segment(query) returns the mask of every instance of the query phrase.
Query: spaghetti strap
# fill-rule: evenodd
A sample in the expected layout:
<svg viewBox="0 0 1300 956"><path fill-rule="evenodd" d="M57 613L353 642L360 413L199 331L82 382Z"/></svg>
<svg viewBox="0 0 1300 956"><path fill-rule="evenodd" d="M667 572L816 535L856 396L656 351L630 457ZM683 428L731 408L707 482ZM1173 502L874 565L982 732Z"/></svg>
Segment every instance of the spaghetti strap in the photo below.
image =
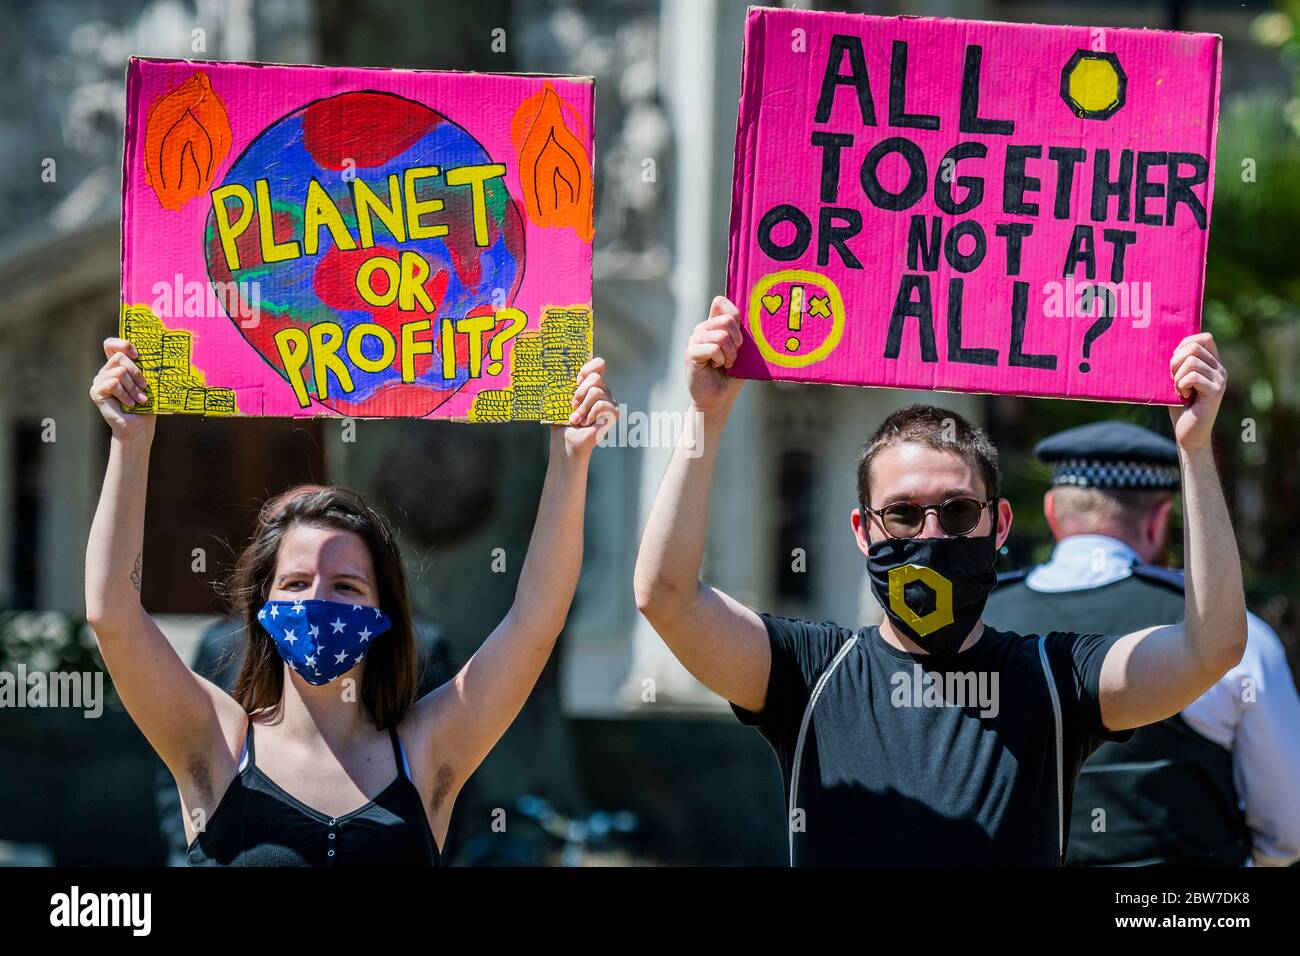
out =
<svg viewBox="0 0 1300 956"><path fill-rule="evenodd" d="M253 722L250 716L248 721L243 748L238 765L238 770L242 771L246 765L251 766L255 763L254 741L253 734Z"/></svg>
<svg viewBox="0 0 1300 956"><path fill-rule="evenodd" d="M403 746L398 736L395 728L390 727L390 738L392 743L395 761L398 773L404 776L409 780L410 776L409 764L407 762Z"/></svg>

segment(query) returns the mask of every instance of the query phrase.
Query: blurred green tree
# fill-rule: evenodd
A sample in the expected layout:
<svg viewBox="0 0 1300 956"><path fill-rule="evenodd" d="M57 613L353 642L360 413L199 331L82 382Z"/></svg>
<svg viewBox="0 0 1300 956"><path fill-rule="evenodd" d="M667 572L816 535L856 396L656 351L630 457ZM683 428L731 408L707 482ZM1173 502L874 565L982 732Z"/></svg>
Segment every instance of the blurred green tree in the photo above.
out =
<svg viewBox="0 0 1300 956"><path fill-rule="evenodd" d="M1275 48L1292 81L1289 93L1261 89L1228 99L1221 112L1204 318L1204 326L1216 336L1230 372L1229 391L1219 420L1220 462L1234 510L1251 606L1277 627L1288 647L1294 668L1300 654L1300 386L1295 372L1300 362L1300 34L1300 0L1281 0L1276 10L1257 17L1252 32L1258 43Z"/></svg>
<svg viewBox="0 0 1300 956"><path fill-rule="evenodd" d="M1274 49L1291 76L1291 90L1253 90L1224 99L1220 115L1203 326L1213 333L1230 376L1228 392L1216 426L1216 453L1237 528L1249 605L1277 629L1290 654L1293 671L1300 672L1300 366L1300 33L1300 0L1280 0L1276 9L1258 17L1251 32L1258 44ZM1062 401L1034 402L999 397L990 399L990 428L1004 453L1005 491L1017 513L1017 532L1006 556L1011 567L1045 560L1053 542L1042 515L1041 495L1048 486L1048 471L1031 456L1033 443L1057 430L1105 418L1130 421L1170 435L1166 408ZM1182 552L1177 527L1171 545L1176 563Z"/></svg>

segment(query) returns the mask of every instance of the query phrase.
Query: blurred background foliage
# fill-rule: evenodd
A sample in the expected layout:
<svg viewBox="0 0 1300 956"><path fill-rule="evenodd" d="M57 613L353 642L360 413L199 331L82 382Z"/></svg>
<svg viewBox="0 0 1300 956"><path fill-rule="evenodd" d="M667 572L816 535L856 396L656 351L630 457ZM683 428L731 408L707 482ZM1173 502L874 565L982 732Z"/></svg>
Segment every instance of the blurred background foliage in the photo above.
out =
<svg viewBox="0 0 1300 956"><path fill-rule="evenodd" d="M1255 20L1251 33L1259 43L1274 50L1291 77L1290 94L1258 89L1227 97L1221 102L1203 327L1213 333L1229 373L1229 387L1216 426L1216 453L1236 525L1251 609L1275 627L1286 645L1294 671L1300 671L1300 387L1295 371L1300 357L1300 35L1300 0L1284 0ZM1101 409L1094 403L1060 401L1027 403L1016 399L990 398L990 427L1004 455L1005 491L1015 508L1017 530L1004 555L1003 567L1019 567L1047 559L1053 544L1040 505L1049 480L1048 470L1031 456L1034 442L1058 430L1106 418L1135 422L1167 435L1172 433L1166 408L1114 404ZM1179 500L1171 544L1172 562L1181 566L1181 504Z"/></svg>

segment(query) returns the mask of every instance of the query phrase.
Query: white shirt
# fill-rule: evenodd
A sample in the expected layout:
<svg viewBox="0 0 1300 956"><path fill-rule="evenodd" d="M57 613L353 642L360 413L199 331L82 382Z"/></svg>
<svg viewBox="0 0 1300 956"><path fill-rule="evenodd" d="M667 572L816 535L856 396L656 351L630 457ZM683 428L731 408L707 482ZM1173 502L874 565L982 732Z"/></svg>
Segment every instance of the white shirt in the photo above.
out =
<svg viewBox="0 0 1300 956"><path fill-rule="evenodd" d="M1253 614L1248 614L1247 646L1241 662L1181 713L1192 729L1232 752L1235 785L1252 835L1254 864L1286 866L1300 859L1300 702L1281 641L1269 626ZM1057 592L1097 587L1130 576L1140 557L1128 544L1106 535L1082 534L1059 540L1049 562L1028 573L1025 585L1039 592ZM1182 584L1182 572L1156 568L1159 573Z"/></svg>

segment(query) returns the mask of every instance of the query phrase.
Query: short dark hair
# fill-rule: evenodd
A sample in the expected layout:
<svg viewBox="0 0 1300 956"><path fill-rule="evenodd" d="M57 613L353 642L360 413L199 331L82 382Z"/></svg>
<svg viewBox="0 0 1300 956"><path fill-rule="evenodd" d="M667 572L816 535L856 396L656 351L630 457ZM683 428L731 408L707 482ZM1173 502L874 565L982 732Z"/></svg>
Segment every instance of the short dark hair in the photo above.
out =
<svg viewBox="0 0 1300 956"><path fill-rule="evenodd" d="M977 468L983 480L987 498L997 497L999 488L998 453L986 433L956 412L931 405L914 404L891 413L862 447L859 456L857 475L857 489L860 507L866 508L870 500L870 477L871 465L880 452L892 445L905 442L922 444L937 450L957 453Z"/></svg>

